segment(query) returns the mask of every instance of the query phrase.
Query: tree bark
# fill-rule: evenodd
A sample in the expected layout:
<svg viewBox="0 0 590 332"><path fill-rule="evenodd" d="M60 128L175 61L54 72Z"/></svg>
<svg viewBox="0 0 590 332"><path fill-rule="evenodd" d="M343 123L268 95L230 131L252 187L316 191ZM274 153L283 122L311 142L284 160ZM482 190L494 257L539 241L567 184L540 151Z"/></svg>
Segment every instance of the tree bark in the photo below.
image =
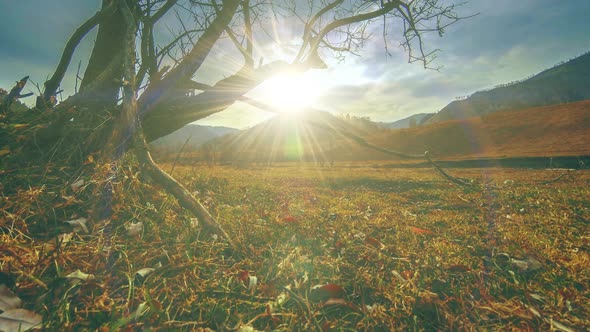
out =
<svg viewBox="0 0 590 332"><path fill-rule="evenodd" d="M116 105L119 95L123 74L123 53L125 50L125 21L120 9L116 8L110 15L105 16L99 26L97 37L86 69L80 87L80 93L85 95L84 103L89 105L101 107L110 107ZM101 10L107 9L111 4L118 0L103 0ZM99 85L95 83L100 76L105 73L105 69L110 66L116 69L108 71L108 77L101 77ZM125 0L130 8L135 8L133 0Z"/></svg>

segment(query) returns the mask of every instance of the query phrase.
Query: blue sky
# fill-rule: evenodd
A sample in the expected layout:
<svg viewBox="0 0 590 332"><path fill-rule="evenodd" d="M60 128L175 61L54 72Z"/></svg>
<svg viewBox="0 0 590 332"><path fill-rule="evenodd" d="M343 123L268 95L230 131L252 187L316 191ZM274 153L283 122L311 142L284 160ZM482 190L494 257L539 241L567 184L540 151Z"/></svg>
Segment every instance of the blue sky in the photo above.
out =
<svg viewBox="0 0 590 332"><path fill-rule="evenodd" d="M442 49L434 65L443 67L438 71L424 70L420 64L408 64L406 55L395 40L389 44L392 56L386 56L380 36L371 39L360 53L360 57L351 56L341 63L327 59L330 69L306 73L306 79L322 84L321 92L314 101L314 107L335 112L368 116L377 121L393 121L417 113L438 111L456 97L470 94L478 90L523 78L590 50L590 0L471 0L459 9L465 15L480 13L475 17L461 21L447 29L442 38L435 34L426 37L428 49ZM65 43L75 28L99 9L100 0L2 0L0 4L0 46L0 87L10 89L15 81L26 75L40 85L53 72ZM273 115L236 104L227 111L200 121L204 124L233 126L241 129L255 124ZM95 35L89 35L77 51L63 85L65 97L74 91L76 69L80 60L83 71ZM213 67L226 68L233 55L218 51L210 60ZM211 83L225 75L221 69L201 73L204 81ZM164 39L167 31L161 27L161 33ZM32 84L28 89L37 92ZM32 103L34 98L30 97L27 102Z"/></svg>

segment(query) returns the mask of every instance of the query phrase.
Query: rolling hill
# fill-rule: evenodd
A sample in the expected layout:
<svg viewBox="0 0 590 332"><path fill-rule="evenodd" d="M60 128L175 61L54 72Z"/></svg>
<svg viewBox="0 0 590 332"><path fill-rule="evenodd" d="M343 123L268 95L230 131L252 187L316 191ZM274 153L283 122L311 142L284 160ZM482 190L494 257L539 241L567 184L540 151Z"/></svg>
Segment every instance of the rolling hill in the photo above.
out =
<svg viewBox="0 0 590 332"><path fill-rule="evenodd" d="M293 161L297 160L322 162L343 161L391 160L395 157L361 146L351 136L356 135L377 146L410 154L420 154L427 150L431 152L434 158L441 160L462 160L466 159L565 156L590 156L590 100L572 103L532 108L516 111L500 111L481 116L404 129L380 129L377 123L360 122L343 119L324 112L309 112L304 115L278 116L255 127L215 139L213 144L220 148L221 160L225 162L258 162Z"/></svg>
<svg viewBox="0 0 590 332"><path fill-rule="evenodd" d="M412 121L416 125L420 124L424 121L433 116L436 113L418 113L394 122L377 122L381 127L391 129L399 129L408 128L412 127Z"/></svg>
<svg viewBox="0 0 590 332"><path fill-rule="evenodd" d="M431 124L451 120L462 119L482 115L501 110L515 110L539 106L544 106L590 99L590 52L555 66L529 78L519 82L502 85L490 90L477 92L465 99L453 101L425 122L424 124Z"/></svg>
<svg viewBox="0 0 590 332"><path fill-rule="evenodd" d="M590 156L590 99L586 101L532 108L516 111L502 111L492 113L479 117L442 122L415 128L397 130L386 133L381 133L371 138L374 144L409 153L419 153L429 149L436 158L450 159L493 158L547 156Z"/></svg>
<svg viewBox="0 0 590 332"><path fill-rule="evenodd" d="M343 132L363 137L369 136L375 133L388 130L381 128L375 123L362 118L349 118L337 117L329 113L320 111L310 111L302 113L278 115L267 121L249 129L219 138L212 142L216 147L220 147L220 160L224 162L266 162L305 160L305 161L328 162L334 160L347 160L356 158L354 154L358 152L357 146L350 137L342 136Z"/></svg>

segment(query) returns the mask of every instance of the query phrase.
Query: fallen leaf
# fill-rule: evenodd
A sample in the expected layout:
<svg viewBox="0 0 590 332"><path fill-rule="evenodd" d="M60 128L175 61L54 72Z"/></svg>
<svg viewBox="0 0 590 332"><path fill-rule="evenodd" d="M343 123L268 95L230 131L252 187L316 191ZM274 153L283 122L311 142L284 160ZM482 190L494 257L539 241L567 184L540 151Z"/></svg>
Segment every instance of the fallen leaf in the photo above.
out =
<svg viewBox="0 0 590 332"><path fill-rule="evenodd" d="M57 236L57 239L60 243L65 244L70 242L73 236L73 233L62 233Z"/></svg>
<svg viewBox="0 0 590 332"><path fill-rule="evenodd" d="M258 280L256 276L249 276L248 279L247 288L250 290L252 290L256 288Z"/></svg>
<svg viewBox="0 0 590 332"><path fill-rule="evenodd" d="M8 286L4 284L0 284L0 311L4 311L21 307L22 305L22 300L16 295L12 291Z"/></svg>
<svg viewBox="0 0 590 332"><path fill-rule="evenodd" d="M92 155L88 155L87 159L86 160L83 164L83 165L87 165L93 163L94 161L94 157Z"/></svg>
<svg viewBox="0 0 590 332"><path fill-rule="evenodd" d="M237 332L262 332L258 330L257 330L251 326L247 325L243 325L237 329Z"/></svg>
<svg viewBox="0 0 590 332"><path fill-rule="evenodd" d="M344 297L345 293L344 289L340 286L332 283L329 283L324 285L316 285L311 288L310 299L315 302L325 301L332 298L340 298Z"/></svg>
<svg viewBox="0 0 590 332"><path fill-rule="evenodd" d="M433 232L429 230L416 227L412 226L410 226L410 229L413 233L422 235L427 234L433 234Z"/></svg>
<svg viewBox="0 0 590 332"><path fill-rule="evenodd" d="M405 280L409 280L413 278L414 274L414 272L409 270L405 270L400 273L400 274Z"/></svg>
<svg viewBox="0 0 590 332"><path fill-rule="evenodd" d="M141 269L136 272L136 275L138 275L143 278L144 278L148 275L155 271L155 269L153 268L146 267Z"/></svg>
<svg viewBox="0 0 590 332"><path fill-rule="evenodd" d="M542 268L542 264L537 260L529 256L526 260L510 259L510 263L516 267L521 273L524 272L530 272L538 270Z"/></svg>
<svg viewBox="0 0 590 332"><path fill-rule="evenodd" d="M238 274L238 279L242 281L245 286L250 290L254 289L257 285L258 279L257 281L257 277L253 276L250 275L249 271L243 270L245 271L240 271Z"/></svg>
<svg viewBox="0 0 590 332"><path fill-rule="evenodd" d="M1 150L0 151L0 156L2 156L10 154L12 152L8 149L3 149Z"/></svg>
<svg viewBox="0 0 590 332"><path fill-rule="evenodd" d="M0 331L25 331L35 327L39 327L42 323L42 316L26 309L13 309L7 310L0 314Z"/></svg>
<svg viewBox="0 0 590 332"><path fill-rule="evenodd" d="M538 270L542 268L542 264L537 260L531 257L528 257L527 260L528 266L528 270L530 271L534 271Z"/></svg>
<svg viewBox="0 0 590 332"><path fill-rule="evenodd" d="M64 245L68 243L72 239L73 235L73 233L62 233L44 243L43 244L42 248L44 253L45 252L49 252L55 250L58 244Z"/></svg>
<svg viewBox="0 0 590 332"><path fill-rule="evenodd" d="M290 223L297 223L297 219L295 217L291 216L286 216L283 218L283 222Z"/></svg>
<svg viewBox="0 0 590 332"><path fill-rule="evenodd" d="M83 231L83 232L88 234L89 232L88 228L87 227L87 219L85 218L78 218L78 219L66 221L64 222L73 226L74 228L74 232L79 233L77 232Z"/></svg>
<svg viewBox="0 0 590 332"><path fill-rule="evenodd" d="M347 306L347 301L341 298L331 298L322 303L323 306L338 305L342 305Z"/></svg>
<svg viewBox="0 0 590 332"><path fill-rule="evenodd" d="M243 270L245 271L242 271L238 272L238 279L245 283L248 279L249 275L249 271Z"/></svg>
<svg viewBox="0 0 590 332"><path fill-rule="evenodd" d="M143 223L141 222L136 222L138 223L133 223L126 225L125 226L125 227L127 231L127 235L132 236L137 236L141 234L143 230Z"/></svg>
<svg viewBox="0 0 590 332"><path fill-rule="evenodd" d="M85 182L84 179L79 179L70 185L70 186L73 191L77 191L79 189L83 186Z"/></svg>
<svg viewBox="0 0 590 332"><path fill-rule="evenodd" d="M385 245L375 238L371 237L366 237L364 241L366 243L364 244L370 245L376 248L377 249L384 249L385 247Z"/></svg>
<svg viewBox="0 0 590 332"><path fill-rule="evenodd" d="M83 281L94 279L94 275L85 273L78 269L78 270L75 271L67 275L65 278L72 278L79 279Z"/></svg>

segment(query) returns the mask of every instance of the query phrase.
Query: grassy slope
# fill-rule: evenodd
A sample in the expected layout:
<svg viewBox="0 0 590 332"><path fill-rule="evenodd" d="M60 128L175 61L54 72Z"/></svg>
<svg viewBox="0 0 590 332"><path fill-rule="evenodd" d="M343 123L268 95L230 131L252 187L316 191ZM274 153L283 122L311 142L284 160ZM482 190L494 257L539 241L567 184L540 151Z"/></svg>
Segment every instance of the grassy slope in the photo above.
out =
<svg viewBox="0 0 590 332"><path fill-rule="evenodd" d="M481 117L450 121L421 127L399 130L386 134L382 134L372 140L375 144L412 153L429 150L442 158L456 159L486 157L558 156L590 155L590 101L533 108L517 111L497 112Z"/></svg>

